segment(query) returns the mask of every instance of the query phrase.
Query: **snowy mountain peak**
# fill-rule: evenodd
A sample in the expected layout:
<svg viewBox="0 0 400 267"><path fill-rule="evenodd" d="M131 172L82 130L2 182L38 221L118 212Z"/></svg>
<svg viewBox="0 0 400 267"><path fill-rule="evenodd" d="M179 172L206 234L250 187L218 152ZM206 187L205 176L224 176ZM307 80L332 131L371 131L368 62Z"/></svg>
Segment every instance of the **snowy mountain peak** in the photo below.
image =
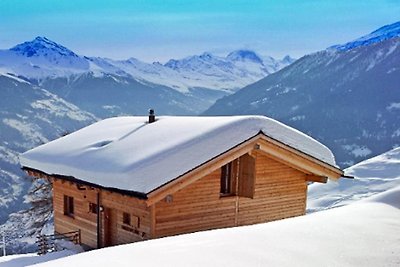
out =
<svg viewBox="0 0 400 267"><path fill-rule="evenodd" d="M262 60L254 51L248 50L237 50L228 54L227 59L233 61L250 61L262 64L263 61Z"/></svg>
<svg viewBox="0 0 400 267"><path fill-rule="evenodd" d="M211 53L207 52L204 52L203 54L198 57L202 59L208 60L214 57Z"/></svg>
<svg viewBox="0 0 400 267"><path fill-rule="evenodd" d="M328 48L330 49L334 49L342 51L344 50L348 50L361 46L367 46L376 43L381 42L385 40L397 37L400 37L400 21L392 24L386 25L378 29L367 35L361 37L355 40L342 45L335 45L331 47Z"/></svg>
<svg viewBox="0 0 400 267"><path fill-rule="evenodd" d="M22 43L17 45L10 49L10 50L27 57L38 56L52 54L56 54L60 56L79 57L75 53L61 45L48 39L45 37L41 37L37 36L34 40Z"/></svg>
<svg viewBox="0 0 400 267"><path fill-rule="evenodd" d="M296 59L291 57L289 56L291 55L286 55L281 61L281 63L289 65L290 64L294 62L295 60L296 62Z"/></svg>

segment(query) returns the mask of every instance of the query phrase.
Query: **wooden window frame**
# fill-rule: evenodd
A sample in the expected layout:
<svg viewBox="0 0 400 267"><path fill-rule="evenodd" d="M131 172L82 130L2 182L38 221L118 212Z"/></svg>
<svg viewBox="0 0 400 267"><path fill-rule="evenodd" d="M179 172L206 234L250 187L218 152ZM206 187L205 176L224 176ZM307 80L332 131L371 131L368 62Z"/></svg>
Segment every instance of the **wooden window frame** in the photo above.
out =
<svg viewBox="0 0 400 267"><path fill-rule="evenodd" d="M220 196L224 197L225 196L230 196L234 195L235 189L234 187L233 189L233 182L235 179L234 175L235 173L233 167L233 162L230 162L221 167L220 187Z"/></svg>
<svg viewBox="0 0 400 267"><path fill-rule="evenodd" d="M97 214L98 212L98 208L96 203L89 202L89 210L88 212L92 214Z"/></svg>
<svg viewBox="0 0 400 267"><path fill-rule="evenodd" d="M74 218L74 198L70 196L66 195L64 195L64 215L69 217Z"/></svg>
<svg viewBox="0 0 400 267"><path fill-rule="evenodd" d="M255 158L249 154L246 154L228 163L221 167L220 188L220 197L238 196L241 197L253 198L255 189Z"/></svg>
<svg viewBox="0 0 400 267"><path fill-rule="evenodd" d="M122 221L123 225L131 226L131 214L126 212L123 212L123 214Z"/></svg>
<svg viewBox="0 0 400 267"><path fill-rule="evenodd" d="M136 233L140 226L140 217L135 215L133 215L127 212L123 212L122 217L122 225L121 227L122 229L127 231Z"/></svg>

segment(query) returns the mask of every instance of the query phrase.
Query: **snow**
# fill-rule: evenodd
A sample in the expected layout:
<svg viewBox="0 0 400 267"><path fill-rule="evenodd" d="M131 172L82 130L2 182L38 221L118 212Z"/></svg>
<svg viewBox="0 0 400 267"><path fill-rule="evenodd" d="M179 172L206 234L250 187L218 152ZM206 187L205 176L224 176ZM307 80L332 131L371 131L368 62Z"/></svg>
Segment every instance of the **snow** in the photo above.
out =
<svg viewBox="0 0 400 267"><path fill-rule="evenodd" d="M224 117L159 117L155 123L147 124L148 117L120 117L103 120L76 132L31 150L21 155L20 160L22 166L40 170L46 173L70 176L105 187L114 188L138 192L147 193L178 177L253 137L261 131L266 135L329 164L335 166L335 161L332 152L326 147L310 137L273 119L261 116L238 116Z"/></svg>
<svg viewBox="0 0 400 267"><path fill-rule="evenodd" d="M47 96L52 97L48 99L43 99L37 100L31 103L31 107L34 109L40 109L44 110L53 115L57 117L68 117L73 120L80 121L87 121L87 114L83 113L78 107L72 104L67 102L61 98L53 94L48 93Z"/></svg>
<svg viewBox="0 0 400 267"><path fill-rule="evenodd" d="M354 176L354 179L340 179L338 182L330 181L326 184L321 184L315 183L309 186L308 193L307 209L310 211L316 211L343 206L387 190L400 185L400 146L383 154L364 161L344 170L346 175Z"/></svg>
<svg viewBox="0 0 400 267"><path fill-rule="evenodd" d="M361 146L356 144L351 144L346 145L342 145L343 149L348 151L356 157L364 157L370 155L372 152L369 148L365 146Z"/></svg>
<svg viewBox="0 0 400 267"><path fill-rule="evenodd" d="M13 128L19 132L24 136L24 138L32 140L40 140L44 142L48 142L48 139L41 134L39 130L38 132L37 126L31 123L23 121L12 119L5 118L3 121L4 124L12 128Z"/></svg>
<svg viewBox="0 0 400 267"><path fill-rule="evenodd" d="M29 266L46 262L54 260L60 258L64 258L71 255L82 252L82 248L80 246L68 244L66 247L67 249L55 252L40 256L36 254L32 253L28 254L12 255L0 257L0 267L22 267Z"/></svg>
<svg viewBox="0 0 400 267"><path fill-rule="evenodd" d="M67 266L129 266L133 264L140 266L290 266L400 266L400 204L398 200L400 196L400 186L371 198L348 206L320 212L309 215L262 224L194 233L95 250L35 265L39 267L54 266L62 267Z"/></svg>
<svg viewBox="0 0 400 267"><path fill-rule="evenodd" d="M8 74L12 72L9 70L3 69L5 68L0 68L0 76L4 76L12 79L22 83L26 83L28 84L30 83L20 78L13 76L15 75Z"/></svg>
<svg viewBox="0 0 400 267"><path fill-rule="evenodd" d="M400 103L396 102L392 103L389 103L391 104L387 107L385 108L390 111L392 110L399 109L400 109Z"/></svg>

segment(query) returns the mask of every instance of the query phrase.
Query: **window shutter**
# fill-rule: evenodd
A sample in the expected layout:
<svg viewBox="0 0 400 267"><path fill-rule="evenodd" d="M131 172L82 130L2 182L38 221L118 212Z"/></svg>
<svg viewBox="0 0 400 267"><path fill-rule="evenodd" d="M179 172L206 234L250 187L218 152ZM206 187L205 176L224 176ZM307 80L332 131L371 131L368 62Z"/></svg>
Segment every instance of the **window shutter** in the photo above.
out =
<svg viewBox="0 0 400 267"><path fill-rule="evenodd" d="M255 180L255 158L254 158L248 154L246 154L241 157L240 156L239 169L239 184L238 191L239 189L238 195L244 197L253 198L254 194Z"/></svg>

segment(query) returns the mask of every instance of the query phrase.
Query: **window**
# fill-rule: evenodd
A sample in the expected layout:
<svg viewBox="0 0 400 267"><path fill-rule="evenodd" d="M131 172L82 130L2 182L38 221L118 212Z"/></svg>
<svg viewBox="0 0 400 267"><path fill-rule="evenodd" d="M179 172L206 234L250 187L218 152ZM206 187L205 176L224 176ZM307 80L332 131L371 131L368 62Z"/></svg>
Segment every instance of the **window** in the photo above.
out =
<svg viewBox="0 0 400 267"><path fill-rule="evenodd" d="M98 208L97 204L93 203L90 202L89 205L89 213L97 214L98 210Z"/></svg>
<svg viewBox="0 0 400 267"><path fill-rule="evenodd" d="M232 162L229 163L221 167L221 189L220 191L221 195L228 195L232 194L233 191L232 184L233 179L232 174L234 173L232 169Z"/></svg>
<svg viewBox="0 0 400 267"><path fill-rule="evenodd" d="M65 195L64 196L64 215L66 215L72 217L74 216L74 201L73 197L72 197Z"/></svg>
<svg viewBox="0 0 400 267"><path fill-rule="evenodd" d="M123 224L128 225L130 226L131 224L131 215L128 213L124 212L123 215Z"/></svg>
<svg viewBox="0 0 400 267"><path fill-rule="evenodd" d="M255 173L255 158L248 154L245 154L239 158L221 167L221 179L220 196L228 196L237 195L237 196L253 198L254 193Z"/></svg>
<svg viewBox="0 0 400 267"><path fill-rule="evenodd" d="M123 211L122 224L122 229L124 229L124 230L136 233L140 225L140 220L138 216L131 215L130 213L124 212Z"/></svg>

